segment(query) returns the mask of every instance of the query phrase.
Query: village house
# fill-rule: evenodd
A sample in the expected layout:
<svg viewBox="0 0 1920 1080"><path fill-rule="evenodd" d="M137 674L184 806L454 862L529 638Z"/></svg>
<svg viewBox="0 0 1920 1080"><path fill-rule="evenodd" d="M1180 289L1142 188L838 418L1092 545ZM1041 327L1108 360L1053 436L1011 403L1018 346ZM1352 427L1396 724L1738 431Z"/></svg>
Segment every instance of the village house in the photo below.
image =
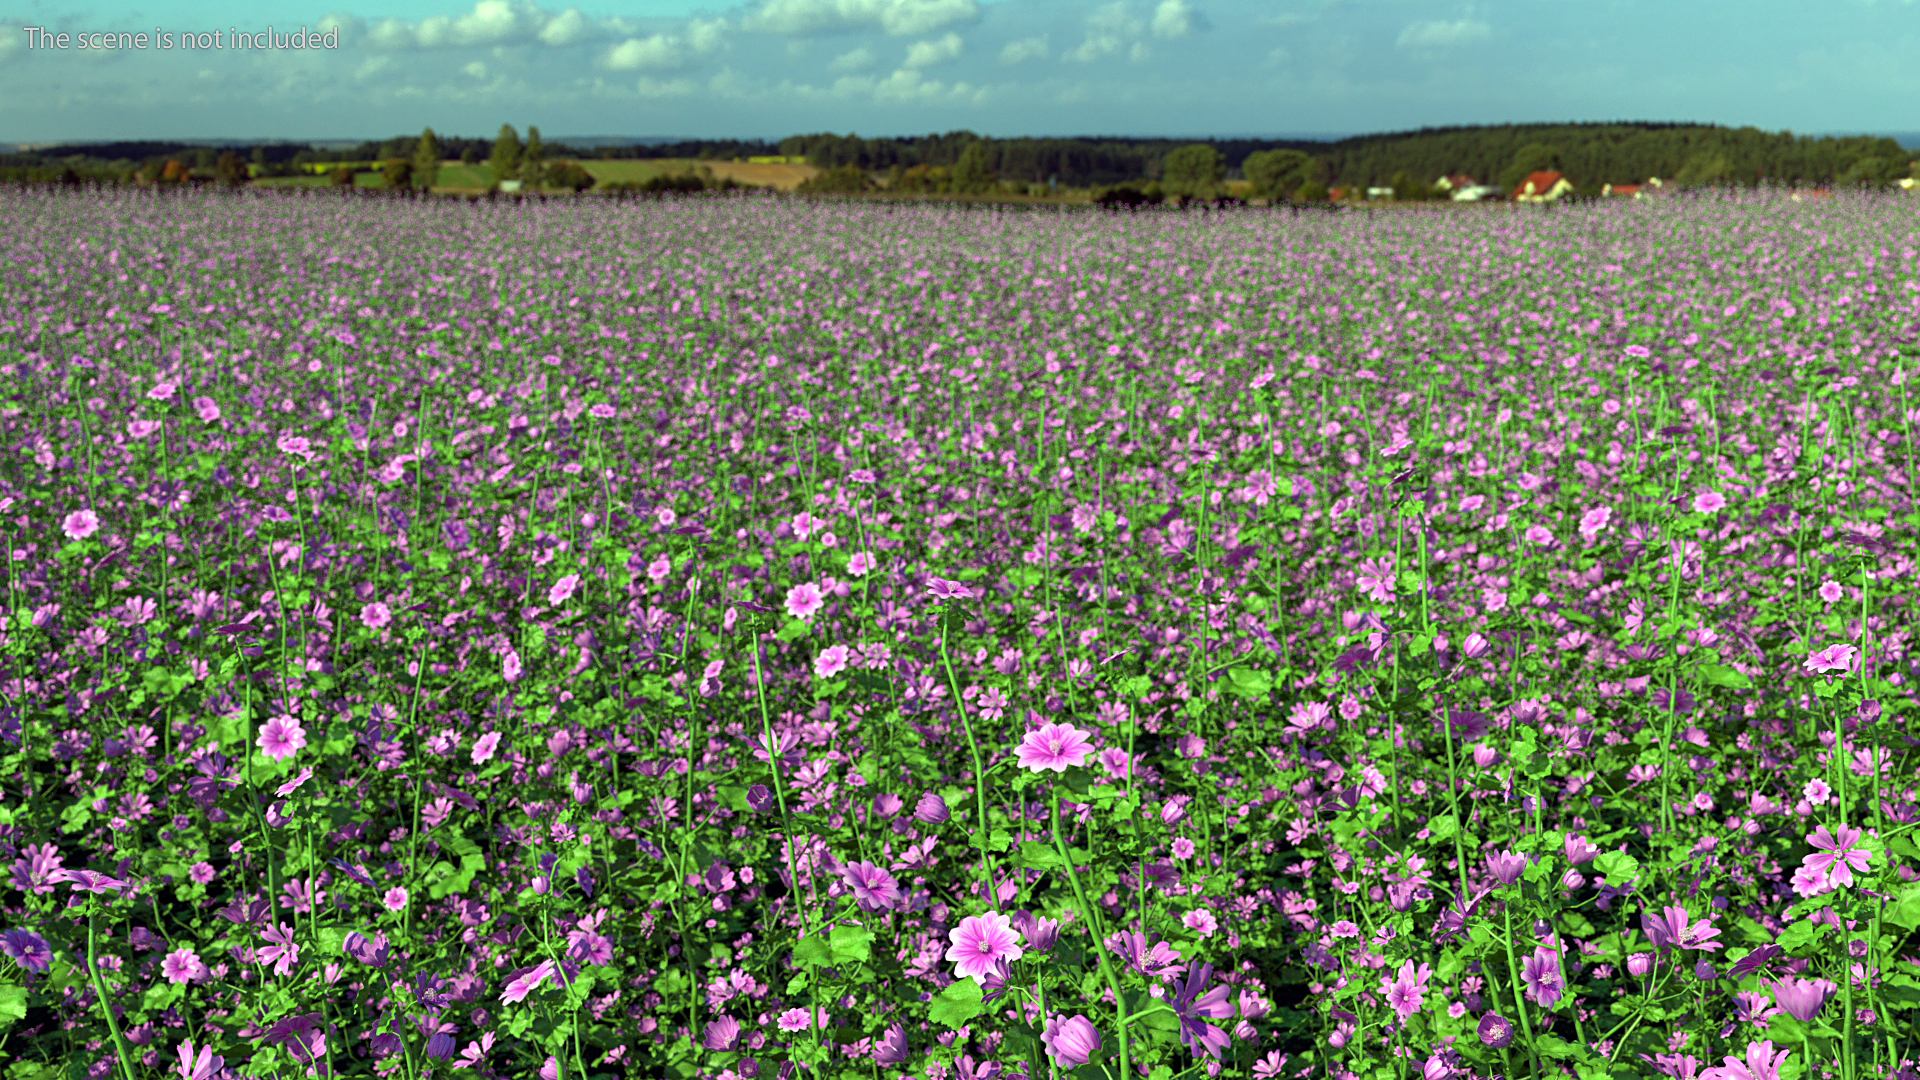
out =
<svg viewBox="0 0 1920 1080"><path fill-rule="evenodd" d="M1541 202L1556 201L1574 190L1572 183L1557 171L1539 171L1531 174L1515 188L1511 195L1512 200L1524 202Z"/></svg>
<svg viewBox="0 0 1920 1080"><path fill-rule="evenodd" d="M1641 198L1641 185L1635 184L1623 184L1619 185L1605 184L1602 189L1602 197L1621 197L1637 199Z"/></svg>
<svg viewBox="0 0 1920 1080"><path fill-rule="evenodd" d="M1457 174L1442 177L1435 181L1433 186L1454 201L1478 201L1491 197L1497 197L1500 193L1498 189L1491 186L1478 184L1471 175Z"/></svg>

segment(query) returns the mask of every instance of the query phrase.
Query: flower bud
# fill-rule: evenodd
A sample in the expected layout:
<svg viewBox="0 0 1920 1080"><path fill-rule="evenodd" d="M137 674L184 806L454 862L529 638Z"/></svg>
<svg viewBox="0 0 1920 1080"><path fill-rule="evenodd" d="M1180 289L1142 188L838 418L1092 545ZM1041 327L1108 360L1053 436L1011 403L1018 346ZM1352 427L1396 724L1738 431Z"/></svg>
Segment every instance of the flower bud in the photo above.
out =
<svg viewBox="0 0 1920 1080"><path fill-rule="evenodd" d="M915 819L924 825L943 825L949 818L948 806L938 794L928 791L922 795L918 801L914 813Z"/></svg>
<svg viewBox="0 0 1920 1080"><path fill-rule="evenodd" d="M1652 968L1652 958L1650 954L1642 952L1631 954L1627 960L1627 967L1630 974L1635 977L1644 977Z"/></svg>
<svg viewBox="0 0 1920 1080"><path fill-rule="evenodd" d="M765 784L754 784L748 789L747 798L750 808L757 813L767 813L774 805L776 800L772 791Z"/></svg>
<svg viewBox="0 0 1920 1080"><path fill-rule="evenodd" d="M1472 753L1472 759L1477 767L1484 768L1490 767L1498 761L1499 753L1492 747L1482 742L1474 747Z"/></svg>

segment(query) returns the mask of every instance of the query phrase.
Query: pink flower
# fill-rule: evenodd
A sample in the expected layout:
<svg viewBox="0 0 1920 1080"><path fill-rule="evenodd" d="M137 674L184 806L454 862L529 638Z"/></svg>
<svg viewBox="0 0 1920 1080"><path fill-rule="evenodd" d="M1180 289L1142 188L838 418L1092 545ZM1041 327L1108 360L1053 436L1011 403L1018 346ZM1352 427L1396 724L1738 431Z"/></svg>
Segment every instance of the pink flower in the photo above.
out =
<svg viewBox="0 0 1920 1080"><path fill-rule="evenodd" d="M211 424L221 419L222 414L217 404L209 397L201 396L193 399L192 404L199 418L205 423Z"/></svg>
<svg viewBox="0 0 1920 1080"><path fill-rule="evenodd" d="M1723 944L1709 940L1721 932L1712 926L1709 918L1690 924L1690 918L1684 907L1666 906L1660 919L1644 914L1642 918L1643 928L1653 946L1658 950L1670 946L1684 950L1714 951L1721 948Z"/></svg>
<svg viewBox="0 0 1920 1080"><path fill-rule="evenodd" d="M1692 508L1695 513L1712 513L1724 508L1727 504L1726 499L1720 493L1711 490L1698 493L1693 500Z"/></svg>
<svg viewBox="0 0 1920 1080"><path fill-rule="evenodd" d="M145 395L148 400L157 401L168 401L173 397L177 389L177 385L169 381L161 381L149 390Z"/></svg>
<svg viewBox="0 0 1920 1080"><path fill-rule="evenodd" d="M1522 978L1527 987L1527 997L1544 1008L1551 1009L1559 1000L1562 994L1563 986L1557 954L1543 946L1538 948L1522 963Z"/></svg>
<svg viewBox="0 0 1920 1080"><path fill-rule="evenodd" d="M1844 595L1842 588L1836 581L1830 579L1823 582L1816 591L1818 596L1826 603L1830 604L1838 602Z"/></svg>
<svg viewBox="0 0 1920 1080"><path fill-rule="evenodd" d="M517 1003L524 1000L528 995L550 979L554 972L554 963L548 959L535 967L526 971L509 981L502 995L502 1001L509 1003Z"/></svg>
<svg viewBox="0 0 1920 1080"><path fill-rule="evenodd" d="M1019 960L1025 954L1020 945L1020 935L1012 928L1010 918L995 911L990 911L981 916L970 916L963 919L958 927L949 932L950 946L944 958L956 963L955 978L984 977L1000 961Z"/></svg>
<svg viewBox="0 0 1920 1080"><path fill-rule="evenodd" d="M502 668L503 678L510 684L516 683L523 671L521 661L516 651L509 647L502 658Z"/></svg>
<svg viewBox="0 0 1920 1080"><path fill-rule="evenodd" d="M835 644L825 649L815 658L814 668L817 678L830 679L848 667L849 651L844 644Z"/></svg>
<svg viewBox="0 0 1920 1080"><path fill-rule="evenodd" d="M1584 538L1590 539L1606 528L1612 515L1611 507L1600 507L1586 512L1581 519L1578 530Z"/></svg>
<svg viewBox="0 0 1920 1080"><path fill-rule="evenodd" d="M269 942L268 946L258 951L261 960L273 963L275 975L285 977L298 964L299 948L293 941L294 928L286 924L271 925L262 932L263 939Z"/></svg>
<svg viewBox="0 0 1920 1080"><path fill-rule="evenodd" d="M1074 727L1049 722L1036 731L1028 732L1016 752L1016 758L1020 766L1034 772L1049 770L1063 774L1068 767L1081 765L1093 748L1089 734Z"/></svg>
<svg viewBox="0 0 1920 1080"><path fill-rule="evenodd" d="M487 732L477 739L470 753L473 764L477 766L491 760L501 739L501 732Z"/></svg>
<svg viewBox="0 0 1920 1080"><path fill-rule="evenodd" d="M1863 836L1862 831L1841 823L1831 831L1823 825L1807 838L1809 843L1816 851L1803 857L1803 866L1822 875L1831 889L1843 888L1854 883L1854 871L1864 873L1869 869L1870 851L1855 846Z"/></svg>
<svg viewBox="0 0 1920 1080"><path fill-rule="evenodd" d="M869 912L892 910L903 902L904 897L895 879L885 870L869 862L853 862L843 869L842 878L851 890L858 906L862 911Z"/></svg>
<svg viewBox="0 0 1920 1080"><path fill-rule="evenodd" d="M1058 1068L1069 1069L1088 1064L1102 1046L1100 1037L1093 1025L1084 1015L1077 1015L1063 1020L1056 1014L1048 1018L1040 1040Z"/></svg>
<svg viewBox="0 0 1920 1080"><path fill-rule="evenodd" d="M1212 936L1218 929L1218 922L1214 915L1204 907L1190 912L1182 919L1183 925L1205 938Z"/></svg>
<svg viewBox="0 0 1920 1080"><path fill-rule="evenodd" d="M383 905L391 912L399 912L405 909L408 903L409 895L406 889L402 887L395 887L386 891L383 897Z"/></svg>
<svg viewBox="0 0 1920 1080"><path fill-rule="evenodd" d="M1782 1048L1776 1055L1771 1040L1749 1043L1745 1061L1729 1055L1724 1057L1725 1065L1708 1068L1700 1074L1700 1080L1779 1080L1780 1068L1791 1052Z"/></svg>
<svg viewBox="0 0 1920 1080"><path fill-rule="evenodd" d="M807 1030L812 1020L817 1018L819 1027L823 1029L828 1026L824 1008L819 1010L815 1016L810 1016L807 1009L795 1007L784 1011L778 1016L777 1023L782 1031L794 1031Z"/></svg>
<svg viewBox="0 0 1920 1080"><path fill-rule="evenodd" d="M386 603L376 601L363 606L359 619L366 628L377 631L389 625L392 620L392 611Z"/></svg>
<svg viewBox="0 0 1920 1080"><path fill-rule="evenodd" d="M162 425L156 421L140 419L130 422L128 426L128 434L135 439L143 439L159 430Z"/></svg>
<svg viewBox="0 0 1920 1080"><path fill-rule="evenodd" d="M312 458L309 441L304 437L288 435L284 435L277 440L276 445L280 451L291 456L298 456L305 462L310 462Z"/></svg>
<svg viewBox="0 0 1920 1080"><path fill-rule="evenodd" d="M75 541L83 540L97 533L100 526L100 519L92 510L82 509L68 514L63 521L62 528L68 539Z"/></svg>
<svg viewBox="0 0 1920 1080"><path fill-rule="evenodd" d="M1550 547L1556 542L1552 533L1544 527L1536 524L1526 530L1526 538L1532 543L1540 547Z"/></svg>
<svg viewBox="0 0 1920 1080"><path fill-rule="evenodd" d="M274 760L282 760L291 757L307 745L306 733L298 721L291 716L281 716L271 719L257 736L257 744L262 752Z"/></svg>
<svg viewBox="0 0 1920 1080"><path fill-rule="evenodd" d="M785 609L792 617L804 620L811 619L824 605L824 595L817 584L809 582L789 588L785 601Z"/></svg>
<svg viewBox="0 0 1920 1080"><path fill-rule="evenodd" d="M224 1057L213 1055L210 1045L202 1045L196 1052L191 1039L182 1042L178 1048L179 1061L178 1074L181 1080L208 1080L225 1069Z"/></svg>
<svg viewBox="0 0 1920 1080"><path fill-rule="evenodd" d="M1431 972L1429 964L1422 963L1416 971L1412 960L1403 963L1396 976L1382 976L1380 981L1381 991L1389 1005L1403 1023L1421 1010Z"/></svg>
<svg viewBox="0 0 1920 1080"><path fill-rule="evenodd" d="M182 948L165 955L161 967L162 975L171 983L182 984L198 980L207 976L209 972L206 966L192 949Z"/></svg>
<svg viewBox="0 0 1920 1080"><path fill-rule="evenodd" d="M1846 644L1836 644L1809 655L1804 664L1804 668L1808 673L1815 674L1827 672L1837 672L1844 673L1850 671L1856 651L1856 647Z"/></svg>
<svg viewBox="0 0 1920 1080"><path fill-rule="evenodd" d="M876 567L876 561L872 555L866 552L859 552L851 556L848 561L848 573L855 578L861 577Z"/></svg>
<svg viewBox="0 0 1920 1080"><path fill-rule="evenodd" d="M563 577L552 586L548 594L548 605L557 607L562 604L574 594L581 580L579 574L570 574Z"/></svg>

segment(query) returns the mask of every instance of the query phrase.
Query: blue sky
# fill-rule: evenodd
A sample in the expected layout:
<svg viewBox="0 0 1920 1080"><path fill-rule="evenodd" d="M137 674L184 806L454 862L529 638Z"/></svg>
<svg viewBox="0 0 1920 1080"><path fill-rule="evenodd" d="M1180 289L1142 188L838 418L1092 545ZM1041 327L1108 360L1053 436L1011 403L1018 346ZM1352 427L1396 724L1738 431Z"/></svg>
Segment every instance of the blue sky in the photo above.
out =
<svg viewBox="0 0 1920 1080"><path fill-rule="evenodd" d="M890 136L967 128L986 135L1316 135L1402 130L1428 125L1626 119L1697 121L1809 133L1919 130L1920 4L1910 0L1679 2L1672 0L1500 0L753 0L744 4L683 0L604 4L505 0L234 0L157 4L123 0L0 0L0 142L137 138L373 138L420 131L489 136L505 121L546 135L773 137L816 130ZM70 33L338 28L337 50L247 52L149 48L114 52L32 47L28 26Z"/></svg>

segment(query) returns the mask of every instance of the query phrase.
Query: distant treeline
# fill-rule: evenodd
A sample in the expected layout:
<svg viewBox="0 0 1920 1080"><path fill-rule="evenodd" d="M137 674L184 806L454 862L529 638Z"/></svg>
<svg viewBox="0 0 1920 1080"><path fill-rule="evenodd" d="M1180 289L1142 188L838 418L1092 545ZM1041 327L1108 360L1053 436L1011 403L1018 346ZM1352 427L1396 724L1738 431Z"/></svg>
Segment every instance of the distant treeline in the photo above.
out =
<svg viewBox="0 0 1920 1080"><path fill-rule="evenodd" d="M1442 176L1464 175L1507 190L1533 170L1560 170L1581 193L1596 194L1604 184L1639 184L1654 176L1684 186L1714 184L1883 185L1911 174L1914 156L1891 138L1802 136L1690 123L1610 122L1450 127L1352 137L1335 141L1086 137L993 139L964 130L909 138L870 138L826 133L791 136L781 140L700 140L586 148L548 143L547 159L727 159L798 155L822 169L897 170L954 169L971 146L993 181L1085 188L1161 179L1167 156L1201 142L1216 150L1231 179L1240 179L1247 158L1262 151L1291 150L1307 155L1299 177L1328 186L1423 186ZM294 173L311 163L402 160L416 155L419 135L407 135L330 151L293 143L218 148L156 141L64 145L35 152L0 155L0 180L114 180L173 159L204 173L226 152L251 164L256 177ZM477 164L489 160L495 139L439 136L439 157Z"/></svg>

